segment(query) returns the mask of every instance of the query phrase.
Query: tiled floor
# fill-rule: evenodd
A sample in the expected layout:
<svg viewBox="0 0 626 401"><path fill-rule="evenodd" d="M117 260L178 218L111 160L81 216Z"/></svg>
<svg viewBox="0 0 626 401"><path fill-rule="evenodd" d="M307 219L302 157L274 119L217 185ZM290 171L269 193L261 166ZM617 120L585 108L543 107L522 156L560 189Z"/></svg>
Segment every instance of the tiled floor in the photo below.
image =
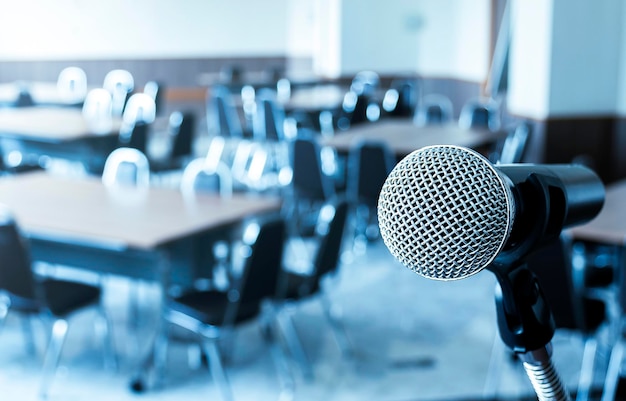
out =
<svg viewBox="0 0 626 401"><path fill-rule="evenodd" d="M314 369L314 378L306 382L293 363L294 393L282 393L273 361L254 324L241 329L237 337L235 352L227 368L236 400L375 400L386 401L478 399L482 396L496 329L493 297L494 279L488 271L457 282L434 282L416 275L395 262L381 243L374 243L366 252L344 264L330 296L342 313L342 319L355 351L352 358L343 358L317 301L311 300L298 305L295 316L296 326ZM106 303L113 316L120 363L118 371L103 370L99 343L92 330L93 311L87 311L71 319L69 336L59 371L49 396L49 400L177 400L221 399L206 368L193 369L188 366L187 347L175 346L170 349L167 380L164 387L140 394L129 391L129 380L139 357L146 349L155 320L155 308L147 301L134 333L129 331L126 307L128 284L122 279L112 281L108 287ZM38 356L29 356L25 350L19 318L10 316L0 334L0 400L36 400L43 339L38 337ZM554 339L554 363L569 388L575 389L582 355L581 339L566 333L557 333ZM507 399L534 394L519 364L506 360L501 371L499 395ZM145 284L141 288L145 300L155 299L155 287ZM606 354L600 351L599 365L606 364ZM36 332L41 333L41 325L35 324Z"/></svg>

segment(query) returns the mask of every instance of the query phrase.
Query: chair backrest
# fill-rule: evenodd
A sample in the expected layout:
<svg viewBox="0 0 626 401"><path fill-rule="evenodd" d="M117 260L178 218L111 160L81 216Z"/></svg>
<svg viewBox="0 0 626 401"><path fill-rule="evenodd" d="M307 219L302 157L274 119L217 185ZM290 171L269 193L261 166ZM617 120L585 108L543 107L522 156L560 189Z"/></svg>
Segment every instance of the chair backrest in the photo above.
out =
<svg viewBox="0 0 626 401"><path fill-rule="evenodd" d="M163 101L164 91L163 84L156 81L149 81L144 84L143 93L146 94L152 98L155 104L156 110L156 115L161 115L163 108Z"/></svg>
<svg viewBox="0 0 626 401"><path fill-rule="evenodd" d="M606 306L604 301L586 296L583 281L573 279L571 242L564 234L561 237L530 255L527 259L528 268L537 276L538 281L551 310L557 328L577 330L585 333L595 331L606 319Z"/></svg>
<svg viewBox="0 0 626 401"><path fill-rule="evenodd" d="M73 103L78 103L84 100L88 90L87 83L87 77L85 72L82 68L71 66L63 69L59 74L57 80L57 89L61 97L67 101Z"/></svg>
<svg viewBox="0 0 626 401"><path fill-rule="evenodd" d="M472 99L465 103L460 112L459 117L459 126L464 129L475 128L484 128L492 130L496 130L499 129L500 124L497 105L493 100Z"/></svg>
<svg viewBox="0 0 626 401"><path fill-rule="evenodd" d="M339 264L345 227L348 213L348 201L342 198L339 198L334 201L324 206L320 211L316 228L316 234L321 237L314 260L314 267L315 275L318 280L328 273L336 270Z"/></svg>
<svg viewBox="0 0 626 401"><path fill-rule="evenodd" d="M29 251L25 241L19 230L17 225L10 211L6 206L0 206L0 290L6 291L15 296L30 299L36 298L36 288L34 276L32 271Z"/></svg>
<svg viewBox="0 0 626 401"><path fill-rule="evenodd" d="M245 229L244 238L244 245L250 246L250 253L246 260L239 289L241 305L258 303L264 299L276 296L279 275L282 270L283 262L283 253L286 236L286 222L281 218L273 218L259 223L252 223ZM259 234L255 236L248 233L255 231Z"/></svg>
<svg viewBox="0 0 626 401"><path fill-rule="evenodd" d="M122 124L118 137L118 143L120 147L134 148L146 154L148 146L148 137L150 125L140 121L135 123L127 124Z"/></svg>
<svg viewBox="0 0 626 401"><path fill-rule="evenodd" d="M110 92L113 100L113 114L116 116L121 116L125 107L128 96L134 89L134 79L132 75L129 71L122 69L115 69L108 72L105 76L102 87Z"/></svg>
<svg viewBox="0 0 626 401"><path fill-rule="evenodd" d="M515 127L506 137L501 149L500 154L496 162L501 164L514 163L522 163L525 152L528 147L529 140L532 128L528 122L522 122Z"/></svg>
<svg viewBox="0 0 626 401"><path fill-rule="evenodd" d="M374 71L369 70L365 70L357 73L353 78L351 82L350 90L358 94L362 94L371 95L374 91L380 87L380 79L379 74Z"/></svg>
<svg viewBox="0 0 626 401"><path fill-rule="evenodd" d="M28 107L35 106L35 102L28 86L20 86L18 94L13 104L14 107Z"/></svg>
<svg viewBox="0 0 626 401"><path fill-rule="evenodd" d="M347 117L348 125L352 125L370 121L370 117L368 115L368 108L371 103L370 96L365 93L359 93L353 90L349 90L344 96L342 104L342 110Z"/></svg>
<svg viewBox="0 0 626 401"><path fill-rule="evenodd" d="M232 64L228 64L230 65L225 65L220 68L219 75L219 82L223 84L237 84L242 82L244 77L244 68L240 65Z"/></svg>
<svg viewBox="0 0 626 401"><path fill-rule="evenodd" d="M232 175L227 165L219 160L217 163L208 163L205 157L195 159L188 163L183 172L180 185L181 192L185 195L194 195L198 193L218 193L225 198L231 198L233 189Z"/></svg>
<svg viewBox="0 0 626 401"><path fill-rule="evenodd" d="M371 207L375 207L377 203L380 191L387 177L395 165L395 157L393 153L384 142L365 140L354 145L349 152L348 161L348 171L346 192L350 201L365 204Z"/></svg>
<svg viewBox="0 0 626 401"><path fill-rule="evenodd" d="M216 131L215 134L227 137L240 138L243 136L243 128L236 108L234 104L233 96L229 89L222 85L216 85L208 89L207 108L207 122L209 125L209 132Z"/></svg>
<svg viewBox="0 0 626 401"><path fill-rule="evenodd" d="M111 131L112 127L112 97L110 92L102 88L94 88L88 92L83 103L82 112L83 117L87 122L90 128L96 133L107 133Z"/></svg>
<svg viewBox="0 0 626 401"><path fill-rule="evenodd" d="M292 179L291 183L295 199L304 199L312 201L327 201L334 193L334 187L330 178L323 173L321 162L321 148L318 142L313 138L295 138L291 144L291 157Z"/></svg>
<svg viewBox="0 0 626 401"><path fill-rule="evenodd" d="M257 106L253 118L253 134L256 140L282 141L284 138L284 129L285 111L278 103L276 99L276 92L268 88L262 88L257 92L256 97Z"/></svg>
<svg viewBox="0 0 626 401"><path fill-rule="evenodd" d="M414 116L414 123L420 126L440 124L444 124L450 122L453 117L453 106L451 100L446 96L438 94L428 94L423 97L421 104L418 104L417 111Z"/></svg>
<svg viewBox="0 0 626 401"><path fill-rule="evenodd" d="M154 100L150 95L143 93L137 93L130 96L123 111L123 124L130 124L138 122L149 124L155 121L156 115L156 105Z"/></svg>
<svg viewBox="0 0 626 401"><path fill-rule="evenodd" d="M406 117L412 117L417 109L420 95L418 81L414 79L401 79L392 81L389 88L385 93L382 104L384 110L391 116Z"/></svg>
<svg viewBox="0 0 626 401"><path fill-rule="evenodd" d="M148 158L138 149L126 147L122 147L116 149L110 153L105 162L102 177L103 184L108 187L123 186L148 187L150 182L150 170Z"/></svg>
<svg viewBox="0 0 626 401"><path fill-rule="evenodd" d="M196 126L196 117L194 113L190 112L183 113L179 111L175 111L170 114L169 123L170 135L173 137L170 157L175 159L178 158L190 156L193 152L193 143Z"/></svg>

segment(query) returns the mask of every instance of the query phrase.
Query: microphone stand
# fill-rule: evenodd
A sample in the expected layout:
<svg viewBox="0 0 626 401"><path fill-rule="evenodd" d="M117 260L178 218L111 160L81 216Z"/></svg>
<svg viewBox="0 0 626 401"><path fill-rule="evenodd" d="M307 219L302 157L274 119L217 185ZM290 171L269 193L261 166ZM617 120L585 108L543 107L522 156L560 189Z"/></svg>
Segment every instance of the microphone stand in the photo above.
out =
<svg viewBox="0 0 626 401"><path fill-rule="evenodd" d="M525 263L517 261L512 263L502 263L494 262L489 268L496 276L498 283L496 287L495 296L498 328L503 342L514 351L521 361L535 391L539 401L571 401L570 396L563 384L551 360L552 350L551 340L555 330L554 322L551 313L535 275L528 268Z"/></svg>

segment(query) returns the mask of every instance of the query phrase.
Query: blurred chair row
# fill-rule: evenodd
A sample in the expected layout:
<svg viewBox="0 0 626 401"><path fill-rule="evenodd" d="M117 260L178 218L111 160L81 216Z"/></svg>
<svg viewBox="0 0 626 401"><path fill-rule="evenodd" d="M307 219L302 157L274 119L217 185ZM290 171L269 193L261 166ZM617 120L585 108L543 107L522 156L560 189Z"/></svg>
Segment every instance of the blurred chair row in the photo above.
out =
<svg viewBox="0 0 626 401"><path fill-rule="evenodd" d="M165 318L172 324L194 333L210 364L212 375L226 401L233 398L223 366L219 342L236 327L256 318L260 319L262 332L268 340L276 341L278 335L274 333L271 324L275 323L284 337L288 351L298 362L303 374L310 378L312 373L306 354L295 333L291 316L294 306L287 307L286 303L319 294L343 352L349 352L348 343L342 327L331 314L330 301L322 292L322 279L335 271L339 264L345 225L348 212L348 203L342 198L333 197L323 203L315 223L314 234L317 251L310 259L310 267L305 273L292 271L283 266L283 250L289 240L287 217L279 216L253 222L244 229L240 245L233 248L233 233L224 235L230 252L245 252L243 268L234 268L232 264L233 258L228 258L227 285L212 284L184 289L178 289L167 304ZM192 197L195 192L208 190L230 196L229 188L226 192L221 186L230 184L228 175L216 170L208 172L204 157L192 161L185 170L180 190ZM125 163L130 165L131 182L147 184L138 171L143 170L143 174L148 174L147 161L137 149L124 148L114 151L118 155L111 158L111 165L119 168L105 169L104 181L109 181L108 175L118 174L123 170L118 167ZM157 380L162 380L167 350L168 336L166 331L155 342ZM147 383L152 376L145 372L132 383L134 391L143 391L155 383ZM198 181L201 177L209 179L212 174L216 181L203 187Z"/></svg>

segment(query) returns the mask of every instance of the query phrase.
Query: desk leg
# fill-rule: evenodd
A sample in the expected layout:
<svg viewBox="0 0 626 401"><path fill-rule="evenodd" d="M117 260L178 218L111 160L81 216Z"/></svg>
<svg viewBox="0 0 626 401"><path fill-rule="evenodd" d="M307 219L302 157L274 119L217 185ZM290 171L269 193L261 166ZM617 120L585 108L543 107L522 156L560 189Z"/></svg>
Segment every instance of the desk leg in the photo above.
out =
<svg viewBox="0 0 626 401"><path fill-rule="evenodd" d="M167 357L168 331L168 325L165 319L165 312L167 291L169 280L171 262L169 252L163 252L160 260L158 272L158 280L161 288L159 300L159 316L157 320L157 325L155 329L155 334L152 339L146 355L141 360L136 371L133 375L130 382L130 387L131 391L139 393L157 388L163 385L165 369L165 364Z"/></svg>

